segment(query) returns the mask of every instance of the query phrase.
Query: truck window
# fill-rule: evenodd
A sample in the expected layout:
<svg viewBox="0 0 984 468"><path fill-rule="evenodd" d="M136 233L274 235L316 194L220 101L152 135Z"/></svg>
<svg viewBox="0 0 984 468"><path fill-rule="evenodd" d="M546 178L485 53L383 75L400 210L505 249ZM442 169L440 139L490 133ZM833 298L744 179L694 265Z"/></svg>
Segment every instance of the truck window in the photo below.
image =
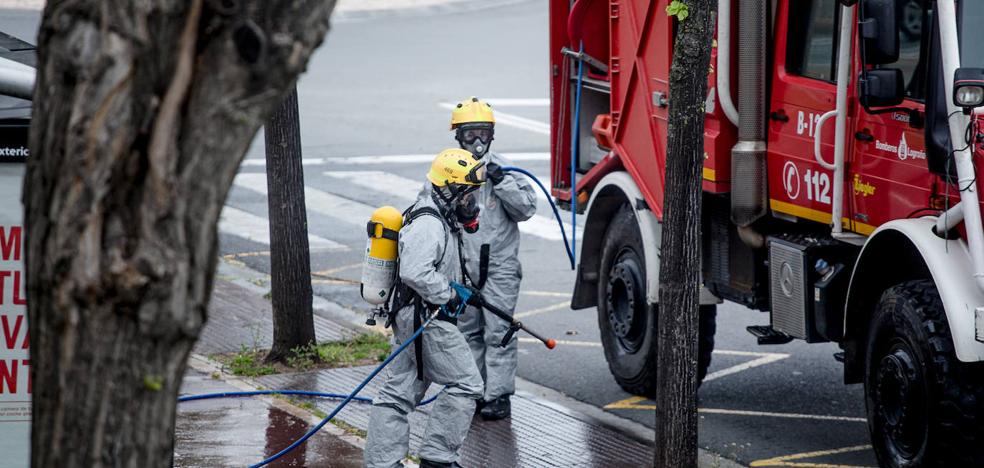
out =
<svg viewBox="0 0 984 468"><path fill-rule="evenodd" d="M899 37L900 45L900 54L898 62L884 66L903 70L906 97L918 101L924 100L925 94L925 64L928 59L923 45L929 43L925 39L930 28L925 26L933 17L931 8L923 12L923 0L904 0L899 3L901 10L900 33Z"/></svg>
<svg viewBox="0 0 984 468"><path fill-rule="evenodd" d="M790 11L787 41L786 70L790 73L835 83L836 69L838 2L826 0L803 0L796 2L797 12Z"/></svg>

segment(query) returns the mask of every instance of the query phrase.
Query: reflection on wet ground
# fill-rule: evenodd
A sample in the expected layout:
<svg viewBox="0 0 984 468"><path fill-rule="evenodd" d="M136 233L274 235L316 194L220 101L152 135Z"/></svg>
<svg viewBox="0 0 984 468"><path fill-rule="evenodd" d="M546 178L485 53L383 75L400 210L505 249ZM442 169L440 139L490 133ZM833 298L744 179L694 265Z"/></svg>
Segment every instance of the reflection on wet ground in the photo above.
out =
<svg viewBox="0 0 984 468"><path fill-rule="evenodd" d="M461 465L469 467L549 466L622 467L651 466L652 448L586 418L528 396L520 394L512 397L513 417L502 421L488 422L475 418L462 450ZM331 369L308 373L271 375L258 379L264 387L284 389L301 389L325 392L345 392L354 387L371 371L373 367L357 367L345 369ZM366 430L371 406L366 404L350 404L338 416L345 422L361 430ZM415 452L420 445L429 407L423 406L411 416L411 452ZM331 400L311 400L321 411L330 412L338 402ZM363 392L363 396L374 396L381 382L371 382ZM432 386L428 395L434 394L441 388Z"/></svg>
<svg viewBox="0 0 984 468"><path fill-rule="evenodd" d="M304 434L310 428L306 422L259 399L253 398L232 398L183 403L179 405L176 429L175 467L209 467L248 466L276 453ZM268 467L318 467L353 468L362 466L361 450L323 431ZM188 369L182 387L182 394L206 393L238 390L231 386L192 369Z"/></svg>

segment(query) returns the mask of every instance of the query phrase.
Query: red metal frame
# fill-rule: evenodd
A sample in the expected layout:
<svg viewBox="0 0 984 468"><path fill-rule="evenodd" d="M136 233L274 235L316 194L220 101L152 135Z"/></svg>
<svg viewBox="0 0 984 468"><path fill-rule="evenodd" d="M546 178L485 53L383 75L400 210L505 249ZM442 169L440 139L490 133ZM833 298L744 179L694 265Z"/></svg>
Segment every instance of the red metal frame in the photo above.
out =
<svg viewBox="0 0 984 468"><path fill-rule="evenodd" d="M668 96L668 77L672 54L673 21L664 11L668 0L610 0L608 9L611 95L610 132L614 154L579 178L578 192L589 191L603 175L621 166L633 177L658 219L662 215L667 109L654 104L656 92ZM849 88L848 145L845 151L844 229L868 235L882 223L909 216L919 208L938 206L947 185L927 170L923 130L909 127L904 113L870 115L859 106L854 84ZM813 153L812 123L823 113L834 108L835 84L790 74L785 70L788 1L779 2L775 20L775 42L769 111L786 115L789 121L770 120L768 128L768 178L770 205L773 211L825 223L830 223L833 174L816 163ZM567 111L560 116L559 98L571 89L563 84L564 59L558 50L569 43L567 35L568 0L551 0L551 65L554 71L551 83L551 145L554 197L570 200L570 130L572 99L568 99ZM704 191L724 194L730 191L730 152L736 140L736 129L725 116L716 99L705 121L705 142ZM827 162L833 160L834 119L829 119L823 130L822 150ZM737 66L732 66L732 96L736 96ZM737 34L733 34L732 63L737 63ZM923 109L922 103L907 99L903 106ZM716 78L712 66L708 88L714 90ZM856 59L851 76L857 76L862 67ZM954 187L950 189L951 207L958 199ZM869 142L850 137L857 134L874 138ZM732 30L737 31L737 20L733 17ZM586 40L593 30L585 27Z"/></svg>

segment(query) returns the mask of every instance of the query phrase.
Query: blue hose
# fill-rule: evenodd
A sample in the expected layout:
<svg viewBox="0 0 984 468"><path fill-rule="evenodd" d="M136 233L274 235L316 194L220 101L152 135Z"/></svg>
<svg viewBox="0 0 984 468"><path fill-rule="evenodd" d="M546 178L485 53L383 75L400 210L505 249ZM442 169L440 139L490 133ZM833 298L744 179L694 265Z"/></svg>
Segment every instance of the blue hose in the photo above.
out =
<svg viewBox="0 0 984 468"><path fill-rule="evenodd" d="M304 443L330 421L350 402L354 400L366 402L371 402L371 399L357 396L359 392L389 364L397 356L422 334L428 324L434 319L433 315L426 319L422 325L418 328L408 340L403 343L365 378L352 392L346 395L328 393L288 390L251 391L239 392L226 392L198 395L191 395L180 397L177 401L182 402L216 398L275 394L292 395L299 395L332 398L343 398L344 400L327 416L318 424L289 446L268 458L256 464L250 466L250 468L257 468L268 464L278 459ZM436 396L421 402L418 406L429 403L437 398Z"/></svg>
<svg viewBox="0 0 984 468"><path fill-rule="evenodd" d="M576 263L576 226L577 204L577 191L576 170L579 152L579 143L580 123L579 119L581 104L581 94L583 82L583 65L584 61L583 58L578 61L578 75L576 92L575 97L575 111L573 125L571 150L570 173L571 195L572 237L572 250L571 255L575 259L571 261ZM582 40L579 44L579 53L583 57L584 49Z"/></svg>
<svg viewBox="0 0 984 468"><path fill-rule="evenodd" d="M256 391L244 391L224 392L190 395L183 396L178 398L178 402L186 402L210 399L253 396L274 395L291 395L323 398L344 399L349 395L341 394L320 392L297 390L258 390ZM420 402L417 406L424 406L436 400L438 394ZM372 403L373 399L366 397L355 397L351 400L361 402Z"/></svg>
<svg viewBox="0 0 984 468"><path fill-rule="evenodd" d="M408 340L403 343L385 360L376 368L327 416L317 425L300 438L284 449L272 456L254 465L249 468L257 468L268 464L288 453L298 446L305 442L332 419L351 401L357 397L357 394L397 356L402 352L415 340L420 336L427 326L433 319L435 315L431 315L424 322L414 333Z"/></svg>
<svg viewBox="0 0 984 468"><path fill-rule="evenodd" d="M562 235L566 251L568 255L571 265L571 270L575 269L575 258L573 250L568 241L567 235L558 210L549 191L545 187L532 173L522 168L510 166L503 166L502 169L507 172L518 172L530 178L540 189L544 193L546 198L550 204Z"/></svg>

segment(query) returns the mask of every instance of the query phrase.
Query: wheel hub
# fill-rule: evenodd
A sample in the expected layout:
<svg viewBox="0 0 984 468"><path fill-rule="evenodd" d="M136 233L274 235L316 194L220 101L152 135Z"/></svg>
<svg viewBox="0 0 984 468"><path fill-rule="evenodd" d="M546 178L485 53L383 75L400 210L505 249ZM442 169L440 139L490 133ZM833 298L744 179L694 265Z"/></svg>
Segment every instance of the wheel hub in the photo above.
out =
<svg viewBox="0 0 984 468"><path fill-rule="evenodd" d="M923 396L916 365L911 353L905 346L895 348L881 359L877 375L876 393L878 404L878 415L883 422L885 435L902 457L910 458L918 452L921 442L925 420L920 410Z"/></svg>
<svg viewBox="0 0 984 468"><path fill-rule="evenodd" d="M622 255L611 269L607 286L607 295L606 300L608 321L614 334L624 350L631 353L637 351L642 344L645 332L645 316L646 306L645 301L641 294L643 286L641 270L638 263L632 255Z"/></svg>

